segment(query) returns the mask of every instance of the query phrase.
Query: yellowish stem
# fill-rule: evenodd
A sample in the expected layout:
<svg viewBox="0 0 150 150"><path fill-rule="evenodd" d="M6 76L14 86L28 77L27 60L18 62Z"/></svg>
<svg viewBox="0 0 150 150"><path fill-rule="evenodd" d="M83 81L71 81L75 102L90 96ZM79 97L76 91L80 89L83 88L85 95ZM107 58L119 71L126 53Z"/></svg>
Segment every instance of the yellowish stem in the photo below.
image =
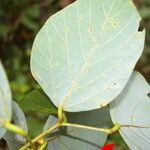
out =
<svg viewBox="0 0 150 150"><path fill-rule="evenodd" d="M18 134L24 137L27 137L27 135L26 131L25 131L21 128L9 122L4 122L4 124L3 124L6 129Z"/></svg>
<svg viewBox="0 0 150 150"><path fill-rule="evenodd" d="M109 129L102 128L98 128L89 126L82 125L69 123L62 123L62 126L68 126L72 127L85 129L97 131L106 133L107 134L112 134L116 132L120 129L121 126L118 124L117 124L113 127Z"/></svg>
<svg viewBox="0 0 150 150"><path fill-rule="evenodd" d="M59 123L57 123L57 124L53 126L47 130L42 133L32 140L30 141L33 143L37 142L38 140L47 135L51 132L57 128L58 128L62 125ZM29 141L28 143L24 145L24 146L19 149L20 150L26 150L30 145Z"/></svg>
<svg viewBox="0 0 150 150"><path fill-rule="evenodd" d="M27 132L25 131L21 128L9 122L5 121L4 120L3 124L6 129L17 134L22 136L26 138L27 140L27 142L28 140L30 144L33 149L37 149L36 148L33 143L32 143L30 138L28 136Z"/></svg>
<svg viewBox="0 0 150 150"><path fill-rule="evenodd" d="M63 120L63 107L61 105L58 109L58 116L59 122L62 122Z"/></svg>

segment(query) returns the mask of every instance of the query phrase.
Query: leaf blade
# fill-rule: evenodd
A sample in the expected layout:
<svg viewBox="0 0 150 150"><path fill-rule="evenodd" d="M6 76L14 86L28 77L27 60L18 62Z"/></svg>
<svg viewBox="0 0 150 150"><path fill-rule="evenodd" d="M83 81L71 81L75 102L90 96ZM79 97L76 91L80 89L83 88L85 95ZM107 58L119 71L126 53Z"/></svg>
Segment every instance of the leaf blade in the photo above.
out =
<svg viewBox="0 0 150 150"><path fill-rule="evenodd" d="M42 87L45 92L52 100L56 107L63 106L65 111L69 111L73 112L91 110L103 107L113 100L122 91L128 80L139 57L140 57L143 50L145 32L138 32L140 18L135 7L130 0L125 1L119 0L120 1L112 0L110 1L108 6L108 1L89 0L89 4L84 0L79 0L61 11L50 17L38 34L33 45L31 60L31 70L34 77ZM124 19L120 16L124 15ZM126 20L130 20L127 23Z"/></svg>
<svg viewBox="0 0 150 150"><path fill-rule="evenodd" d="M105 133L92 131L91 130L68 127L69 128L64 128L55 135L50 135L50 137L53 136L57 138L49 142L48 149L54 150L58 149L67 150L65 149L69 149L76 150L74 149L93 150L99 150L101 146L105 143L107 136ZM103 108L100 110L96 110L87 112L73 113L67 113L68 122L70 123L74 123L78 124L91 126L96 127L102 127L111 126L112 124L110 121L110 117L108 108ZM45 125L44 130L48 129L49 127L54 125L57 121L58 120L54 117L50 116L47 121ZM107 117L103 118L104 114Z"/></svg>
<svg viewBox="0 0 150 150"><path fill-rule="evenodd" d="M113 102L110 105L110 111L112 119L114 123L118 122L118 123L123 125L140 126L135 128L131 127L123 127L120 129L120 133L130 148L130 149L137 150L135 149L140 149L145 150L143 149L148 149L150 145L149 142L149 135L150 131L149 128L142 128L143 126L146 127L145 126L149 127L149 117L150 99L147 94L149 93L150 89L150 87L142 75L137 72L134 72L125 89L121 95Z"/></svg>
<svg viewBox="0 0 150 150"><path fill-rule="evenodd" d="M12 111L11 106L11 92L9 86L8 80L3 67L1 61L0 62L0 107L1 105L0 112L0 118L1 120L10 121L11 119L11 109ZM3 128L3 124L4 123L0 122L0 139L3 136L6 131L7 130Z"/></svg>
<svg viewBox="0 0 150 150"><path fill-rule="evenodd" d="M28 129L26 120L25 116L23 112L19 106L14 100L12 104L13 113L12 115L12 119L15 125L19 126L21 128L25 131L28 132ZM18 149L25 143L26 139L19 135L16 135L16 134L9 131L7 131L4 137L4 138L6 141L10 150L14 150Z"/></svg>

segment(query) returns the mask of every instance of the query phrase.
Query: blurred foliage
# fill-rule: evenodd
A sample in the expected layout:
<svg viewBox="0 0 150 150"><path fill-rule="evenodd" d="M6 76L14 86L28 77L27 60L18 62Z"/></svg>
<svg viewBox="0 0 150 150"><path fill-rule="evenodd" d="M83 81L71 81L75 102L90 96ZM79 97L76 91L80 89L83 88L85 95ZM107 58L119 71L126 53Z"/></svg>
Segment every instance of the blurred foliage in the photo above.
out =
<svg viewBox="0 0 150 150"><path fill-rule="evenodd" d="M23 98L25 94L34 89L39 87L37 83L34 80L30 72L30 54L33 41L37 33L49 16L50 16L56 12L74 1L75 0L0 0L0 57L6 69L9 78L14 100L18 101ZM139 11L143 19L141 25L143 27L146 29L146 34L145 49L143 55L135 68L140 71L147 79L150 83L150 0L133 0ZM43 124L46 118L40 113L36 113L26 110L27 117L29 126L29 132L32 137L36 136L42 130ZM113 141L117 141L119 147L123 147L118 149L124 150L128 149L118 134L109 138L109 142Z"/></svg>
<svg viewBox="0 0 150 150"><path fill-rule="evenodd" d="M59 6L57 1L53 0L46 0L42 1L38 0L20 0L22 1L16 0L4 0L6 1L1 1L0 6L0 56L4 65L7 70L13 93L13 97L16 99L20 99L22 97L22 93L25 93L36 87L37 87L37 85L34 81L31 75L30 70L30 63L29 63L31 47L35 36L44 23L47 18L54 13L60 9L60 6Z"/></svg>
<svg viewBox="0 0 150 150"><path fill-rule="evenodd" d="M142 21L141 25L144 29L145 27L146 32L145 47L144 52L136 67L136 69L142 73L146 78L149 83L150 81L150 0L134 0L135 3L142 17Z"/></svg>

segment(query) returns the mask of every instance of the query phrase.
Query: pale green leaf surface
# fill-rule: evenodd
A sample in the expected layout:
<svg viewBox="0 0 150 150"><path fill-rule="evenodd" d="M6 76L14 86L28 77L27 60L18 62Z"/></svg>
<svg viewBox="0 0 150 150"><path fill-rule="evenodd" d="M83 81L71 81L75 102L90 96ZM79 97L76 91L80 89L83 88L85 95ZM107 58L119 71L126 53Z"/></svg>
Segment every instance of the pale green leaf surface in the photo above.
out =
<svg viewBox="0 0 150 150"><path fill-rule="evenodd" d="M138 32L139 24L141 19L136 9L131 0L77 0L77 1L50 17L38 34L34 42L31 57L31 70L34 77L38 82L46 93L57 107L62 106L65 111L76 112L97 109L105 106L115 98L122 91L128 80L138 59L141 55L143 49L145 32Z"/></svg>
<svg viewBox="0 0 150 150"><path fill-rule="evenodd" d="M48 149L49 150L99 150L101 146L103 146L106 141L107 137L108 136L104 133L96 131L91 131L91 130L68 127L69 128L64 128L55 135L54 132L52 135L54 136L58 135L58 137L54 140L49 142ZM109 128L112 124L110 117L108 108L101 108L103 109L86 112L74 113L69 113L67 114L68 122L84 125L96 127L104 127L109 126ZM51 116L50 116L47 121L45 125L44 130L48 129L51 126L57 123L57 119Z"/></svg>
<svg viewBox="0 0 150 150"><path fill-rule="evenodd" d="M148 93L150 93L150 86L142 76L142 75L136 72L134 72L125 89L122 93L116 100L111 103L110 104L110 110L112 119L114 123L118 123L124 125L134 125L142 127L150 127L150 97L148 97ZM141 128L125 127L120 129L120 133L130 148L132 150L148 150L150 147L150 128Z"/></svg>
<svg viewBox="0 0 150 150"><path fill-rule="evenodd" d="M13 101L12 106L12 119L14 124L20 127L26 131L27 133L28 129L27 124L25 116L23 112L19 106L15 101ZM7 131L4 137L4 138L6 141L10 150L18 150L25 142L25 138L24 138L21 136L16 134L9 131Z"/></svg>
<svg viewBox="0 0 150 150"><path fill-rule="evenodd" d="M11 121L9 120L11 120L11 109L12 111L11 106L11 92L9 86L8 80L1 62L0 60L0 120ZM7 130L3 128L3 123L2 125L1 121L0 122L0 138L2 138L2 137L6 131Z"/></svg>

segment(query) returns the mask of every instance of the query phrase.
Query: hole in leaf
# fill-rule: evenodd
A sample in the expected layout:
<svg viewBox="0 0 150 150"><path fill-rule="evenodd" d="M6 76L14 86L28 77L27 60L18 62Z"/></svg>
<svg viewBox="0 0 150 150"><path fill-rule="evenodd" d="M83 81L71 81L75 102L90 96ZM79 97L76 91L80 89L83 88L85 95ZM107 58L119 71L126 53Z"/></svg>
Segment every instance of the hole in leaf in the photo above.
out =
<svg viewBox="0 0 150 150"><path fill-rule="evenodd" d="M114 84L114 86L118 84L116 82L112 83Z"/></svg>
<svg viewBox="0 0 150 150"><path fill-rule="evenodd" d="M141 32L144 30L144 23L142 19L139 24L139 26L138 31Z"/></svg>
<svg viewBox="0 0 150 150"><path fill-rule="evenodd" d="M118 26L118 22L115 20L113 20L112 25L114 28Z"/></svg>
<svg viewBox="0 0 150 150"><path fill-rule="evenodd" d="M150 93L149 93L147 95L150 99Z"/></svg>

